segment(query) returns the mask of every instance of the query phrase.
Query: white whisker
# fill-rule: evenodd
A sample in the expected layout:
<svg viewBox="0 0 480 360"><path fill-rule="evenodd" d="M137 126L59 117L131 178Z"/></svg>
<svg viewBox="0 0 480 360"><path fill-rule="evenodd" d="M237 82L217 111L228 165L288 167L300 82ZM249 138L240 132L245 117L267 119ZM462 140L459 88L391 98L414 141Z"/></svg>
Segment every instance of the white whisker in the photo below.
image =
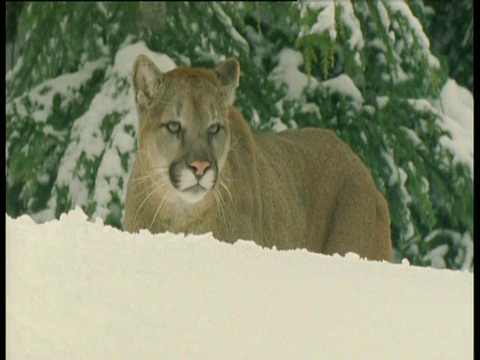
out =
<svg viewBox="0 0 480 360"><path fill-rule="evenodd" d="M223 189L224 188L228 195L231 201L233 201L233 197L228 187L224 182L223 180L225 179L219 179L219 187L220 185Z"/></svg>
<svg viewBox="0 0 480 360"><path fill-rule="evenodd" d="M165 206L166 202L170 195L170 190L167 190L167 192L159 205L160 206L158 206L152 221L149 227L149 230L151 230L153 225L154 224L157 217L161 209Z"/></svg>
<svg viewBox="0 0 480 360"><path fill-rule="evenodd" d="M229 227L228 224L224 210L224 204L225 204L222 196L218 188L215 188L213 191L214 198L217 206L217 209L223 219L225 230L228 238L229 231Z"/></svg>
<svg viewBox="0 0 480 360"><path fill-rule="evenodd" d="M153 187L153 191L150 192L144 199L139 206L135 214L134 221L137 219L139 212L146 203L153 195L161 192L168 184L165 181L164 183L156 184L155 183L148 187L138 194L139 195L140 195L148 191Z"/></svg>

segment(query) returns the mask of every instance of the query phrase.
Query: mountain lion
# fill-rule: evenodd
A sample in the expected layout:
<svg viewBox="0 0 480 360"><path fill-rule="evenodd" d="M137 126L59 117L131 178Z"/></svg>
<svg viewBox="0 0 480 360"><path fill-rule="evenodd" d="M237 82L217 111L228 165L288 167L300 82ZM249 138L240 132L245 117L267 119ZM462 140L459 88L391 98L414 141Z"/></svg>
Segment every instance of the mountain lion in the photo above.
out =
<svg viewBox="0 0 480 360"><path fill-rule="evenodd" d="M328 254L354 252L369 259L393 261L388 206L361 160L332 131L317 129L289 130L273 134L257 134L252 131L238 110L233 107L235 90L239 83L240 69L238 61L232 57L212 71L185 67L162 73L148 56L139 55L133 65L132 80L139 121L138 132L138 152L128 185L124 229L133 233L145 228L154 233L167 232L200 234L210 232L218 239L231 243L238 239L253 240L261 246L282 249L303 248L313 252Z"/></svg>

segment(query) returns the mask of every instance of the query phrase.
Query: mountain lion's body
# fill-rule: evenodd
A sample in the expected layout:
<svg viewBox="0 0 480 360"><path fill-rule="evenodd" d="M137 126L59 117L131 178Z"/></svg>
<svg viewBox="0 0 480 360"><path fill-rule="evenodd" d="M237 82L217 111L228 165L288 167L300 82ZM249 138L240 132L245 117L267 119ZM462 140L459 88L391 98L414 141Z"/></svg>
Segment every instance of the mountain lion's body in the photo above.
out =
<svg viewBox="0 0 480 360"><path fill-rule="evenodd" d="M234 242L239 239L253 240L260 245L282 249L304 248L311 251L326 254L354 252L369 259L392 261L388 206L361 160L332 131L316 129L290 130L274 134L254 134L239 112L232 107L235 88L238 84L239 68L237 60L231 59L215 70L180 68L164 74L145 56L138 56L133 69L133 83L139 118L138 154L127 189L125 229L131 232L147 229L154 233L167 231L199 234L210 232L221 241Z"/></svg>

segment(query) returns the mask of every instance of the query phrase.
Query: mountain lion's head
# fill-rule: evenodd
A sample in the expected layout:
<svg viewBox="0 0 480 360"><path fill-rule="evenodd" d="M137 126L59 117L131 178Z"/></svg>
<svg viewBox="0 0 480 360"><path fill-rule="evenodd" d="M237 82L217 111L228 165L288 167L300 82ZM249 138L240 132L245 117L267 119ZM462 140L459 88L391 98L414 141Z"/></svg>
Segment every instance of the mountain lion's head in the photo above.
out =
<svg viewBox="0 0 480 360"><path fill-rule="evenodd" d="M175 201L179 198L188 203L195 203L203 199L206 194L214 188L219 179L219 174L226 160L231 139L228 118L228 110L233 102L235 89L238 85L240 72L238 60L231 58L214 70L206 70L187 68L180 68L164 73L146 56L141 55L136 58L133 68L132 80L139 121L138 145L139 149L139 157L148 162L149 174L145 175L153 179L156 185L151 195L157 190L167 194L170 200Z"/></svg>

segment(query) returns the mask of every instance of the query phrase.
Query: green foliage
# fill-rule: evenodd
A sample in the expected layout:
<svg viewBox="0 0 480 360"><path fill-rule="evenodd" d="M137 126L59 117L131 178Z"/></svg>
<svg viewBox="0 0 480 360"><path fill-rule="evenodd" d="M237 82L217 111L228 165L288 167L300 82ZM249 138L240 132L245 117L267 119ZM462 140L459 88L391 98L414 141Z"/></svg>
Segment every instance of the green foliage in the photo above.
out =
<svg viewBox="0 0 480 360"><path fill-rule="evenodd" d="M22 7L21 22L26 29L26 46L21 58L7 77L6 205L9 215L30 214L39 221L53 218L79 204L90 217L101 216L107 224L121 227L126 186L135 155L137 122L130 86L124 51L143 43L152 51L166 55L179 66L214 67L227 57L236 56L241 64L241 84L237 92L236 104L256 131L270 131L284 127L319 127L332 129L360 156L370 170L378 187L388 200L392 222L392 235L397 261L406 257L412 264L473 270L473 175L469 164L456 160L453 150L445 145L452 136L445 124L450 120L435 106L447 77L448 62L444 58L439 61L433 56L421 24L430 23L431 14L420 0L409 5L402 2L352 2L338 1L331 3L213 3L193 2L171 3L27 3Z"/></svg>
<svg viewBox="0 0 480 360"><path fill-rule="evenodd" d="M15 76L7 77L7 98L11 99L18 96L35 85L63 74L76 71L89 61L96 60L103 56L110 56L112 60L116 51L127 36L135 31L135 22L131 15L135 13L136 4L132 3L108 2L99 2L95 4L80 2L73 4L66 2L30 2L22 7L21 19L26 32L26 44L22 58L20 65L15 72Z"/></svg>
<svg viewBox="0 0 480 360"><path fill-rule="evenodd" d="M101 68L90 72L84 83L70 82L72 92L56 92L48 82L17 98L7 105L7 126L6 130L7 168L6 185L9 190L6 194L6 207L7 213L14 215L25 213L37 212L44 209L49 198L56 179L60 161L70 140L71 120L75 119L83 113L96 92L104 76ZM69 82L64 76L61 80ZM69 205L64 209L70 209Z"/></svg>
<svg viewBox="0 0 480 360"><path fill-rule="evenodd" d="M432 51L440 60L444 59L445 63L449 64L448 69L449 76L453 78L460 84L466 87L473 93L474 89L473 56L473 16L474 10L473 8L474 0L461 0L453 2L449 2L430 0L425 0L425 7L421 2L414 4L417 6L411 6L413 13L421 15L425 18L425 30L431 40L432 46ZM450 30L455 28L455 32Z"/></svg>

